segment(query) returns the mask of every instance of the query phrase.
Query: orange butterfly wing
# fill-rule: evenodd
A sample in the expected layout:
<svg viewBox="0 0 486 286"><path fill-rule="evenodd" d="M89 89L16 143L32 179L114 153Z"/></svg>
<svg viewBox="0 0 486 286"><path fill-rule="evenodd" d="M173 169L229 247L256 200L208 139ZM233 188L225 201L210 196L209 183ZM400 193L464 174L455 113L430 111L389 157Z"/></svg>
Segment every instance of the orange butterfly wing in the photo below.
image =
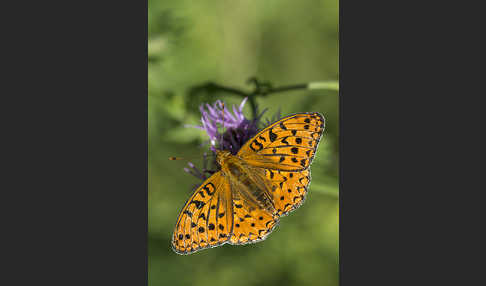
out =
<svg viewBox="0 0 486 286"><path fill-rule="evenodd" d="M283 216L298 208L304 201L307 193L307 188L310 182L310 173L309 169L298 172L277 171L268 169L266 171L266 177L272 184L272 194L274 206L277 212L273 215L263 208L253 207L243 199L233 198L234 219L233 234L230 240L230 244L237 245L251 243L255 243L265 239L274 229L278 225L280 216Z"/></svg>
<svg viewBox="0 0 486 286"><path fill-rule="evenodd" d="M268 126L243 145L237 155L243 159L249 164L257 167L285 171L301 171L307 169L311 164L324 129L325 124L324 117L319 113L314 112L312 113L299 113L287 116Z"/></svg>
<svg viewBox="0 0 486 286"><path fill-rule="evenodd" d="M268 126L247 142L240 150L237 155L250 165L265 169L265 177L270 183L271 192L276 213L272 214L263 209L251 207L244 199L234 198L234 220L233 235L230 240L230 244L242 244L258 242L266 238L279 223L278 217L285 215L299 207L304 202L310 180L310 172L309 167L315 154L318 144L324 129L324 117L318 113L300 113L288 116Z"/></svg>
<svg viewBox="0 0 486 286"><path fill-rule="evenodd" d="M278 216L274 213L270 212L254 201L244 197L245 195L239 191L244 187L238 182L230 182L231 187L233 190L233 211L234 217L233 234L230 240L231 244L237 245L257 242L266 238L278 224ZM253 176L264 177L265 171L261 169L249 169ZM268 190L265 194L260 194L260 199L267 197L271 202L271 195ZM237 187L239 183L241 187Z"/></svg>
<svg viewBox="0 0 486 286"><path fill-rule="evenodd" d="M221 172L217 172L209 178L197 189L186 203L181 212L177 220L172 240L172 247L175 252L179 254L189 254L202 249L219 246L227 242L232 235L233 219L233 208L231 190L226 178L222 176Z"/></svg>
<svg viewBox="0 0 486 286"><path fill-rule="evenodd" d="M310 171L309 167L312 162L325 127L325 119L320 113L315 112L311 113L299 113L287 116L270 125L260 132L243 146L237 154L246 161L250 165L264 168L266 172L266 178L270 180L274 206L277 211L277 216L285 215L299 207L304 202L310 180Z"/></svg>
<svg viewBox="0 0 486 286"><path fill-rule="evenodd" d="M267 211L263 209L253 209L243 200L234 200L234 219L233 234L230 240L230 244L238 245L257 242L265 239L267 235L271 233L278 224L278 218Z"/></svg>
<svg viewBox="0 0 486 286"><path fill-rule="evenodd" d="M297 172L291 172L267 169L266 174L267 179L271 180L272 184L272 191L274 205L277 212L277 216L283 216L296 209L303 203L306 197L308 186L310 182L310 170L308 169Z"/></svg>

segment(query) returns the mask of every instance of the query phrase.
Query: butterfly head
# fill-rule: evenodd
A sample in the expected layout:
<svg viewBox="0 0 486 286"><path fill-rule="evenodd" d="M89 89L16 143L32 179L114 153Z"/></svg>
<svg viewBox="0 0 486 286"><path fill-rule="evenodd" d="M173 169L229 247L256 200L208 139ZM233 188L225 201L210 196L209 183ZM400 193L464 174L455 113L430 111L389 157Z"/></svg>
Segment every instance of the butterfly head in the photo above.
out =
<svg viewBox="0 0 486 286"><path fill-rule="evenodd" d="M216 153L216 159L217 163L221 166L225 165L225 163L229 158L233 156L230 151L226 150L217 150Z"/></svg>

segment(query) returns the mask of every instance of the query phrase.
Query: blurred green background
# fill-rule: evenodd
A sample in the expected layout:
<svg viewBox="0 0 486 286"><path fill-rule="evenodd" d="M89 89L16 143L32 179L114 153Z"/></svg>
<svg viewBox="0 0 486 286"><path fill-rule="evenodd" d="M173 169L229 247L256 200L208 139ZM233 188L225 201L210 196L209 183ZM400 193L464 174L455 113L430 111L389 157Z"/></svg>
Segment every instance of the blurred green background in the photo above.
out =
<svg viewBox="0 0 486 286"><path fill-rule="evenodd" d="M201 93L191 97L187 92L193 87L210 81L248 91L253 88L245 82L252 76L279 86L321 81L338 81L338 0L264 0L224 0L201 1L173 0L149 0L149 65L148 76L149 110L149 230L148 239L149 285L338 285L338 211L338 92L332 89L304 90L273 94L256 98L260 109L269 108L264 118L270 117L280 109L283 115L296 112L319 111L326 117L326 129L312 167L312 181L306 201L300 208L282 219L276 230L264 242L243 246L226 245L185 256L175 254L169 246L173 228L181 208L190 195L192 186L201 182L183 171L188 161L168 161L169 156L187 157L197 166L201 166L202 156L207 147L201 147L201 143L208 138L200 130L184 128L184 124L198 124L200 117L197 105L220 98L228 104L238 104L243 98L223 93ZM247 117L251 117L251 110L248 103L244 110Z"/></svg>

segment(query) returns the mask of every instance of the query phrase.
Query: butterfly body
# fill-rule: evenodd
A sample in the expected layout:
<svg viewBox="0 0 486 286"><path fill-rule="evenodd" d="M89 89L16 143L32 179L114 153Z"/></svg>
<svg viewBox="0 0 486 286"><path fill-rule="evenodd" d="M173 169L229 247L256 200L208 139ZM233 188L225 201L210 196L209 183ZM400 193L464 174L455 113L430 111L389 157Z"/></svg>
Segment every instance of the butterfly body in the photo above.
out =
<svg viewBox="0 0 486 286"><path fill-rule="evenodd" d="M313 158L324 129L324 118L318 113L298 113L284 118L270 125L246 142L235 156L226 150L217 151L216 160L221 169L207 179L193 194L184 207L177 221L172 241L172 246L175 252L181 254L189 254L202 249L218 246L225 243L236 244L244 244L257 242L266 238L278 224L280 217L299 207L303 203L310 180L310 172L309 167Z"/></svg>
<svg viewBox="0 0 486 286"><path fill-rule="evenodd" d="M265 176L265 170L261 168L249 166L243 159L236 155L236 157L227 151L218 151L216 160L220 164L222 176L226 179L231 187L231 193L231 197L237 199L243 199L250 204L252 208L257 208L264 209L273 214L276 212L276 211L271 201L271 195L266 191L270 189L271 183Z"/></svg>

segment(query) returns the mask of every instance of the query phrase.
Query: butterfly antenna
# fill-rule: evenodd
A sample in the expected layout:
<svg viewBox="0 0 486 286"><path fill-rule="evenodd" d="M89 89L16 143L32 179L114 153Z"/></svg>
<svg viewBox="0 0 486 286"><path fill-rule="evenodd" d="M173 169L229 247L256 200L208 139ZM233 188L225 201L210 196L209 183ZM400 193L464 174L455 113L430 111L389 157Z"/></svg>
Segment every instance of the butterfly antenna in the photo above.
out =
<svg viewBox="0 0 486 286"><path fill-rule="evenodd" d="M183 160L187 161L190 160L194 160L199 159L195 156L191 157L176 157L172 156L167 158L172 161L178 161Z"/></svg>
<svg viewBox="0 0 486 286"><path fill-rule="evenodd" d="M179 157L169 157L168 159L173 161L176 160L182 160L185 158Z"/></svg>

